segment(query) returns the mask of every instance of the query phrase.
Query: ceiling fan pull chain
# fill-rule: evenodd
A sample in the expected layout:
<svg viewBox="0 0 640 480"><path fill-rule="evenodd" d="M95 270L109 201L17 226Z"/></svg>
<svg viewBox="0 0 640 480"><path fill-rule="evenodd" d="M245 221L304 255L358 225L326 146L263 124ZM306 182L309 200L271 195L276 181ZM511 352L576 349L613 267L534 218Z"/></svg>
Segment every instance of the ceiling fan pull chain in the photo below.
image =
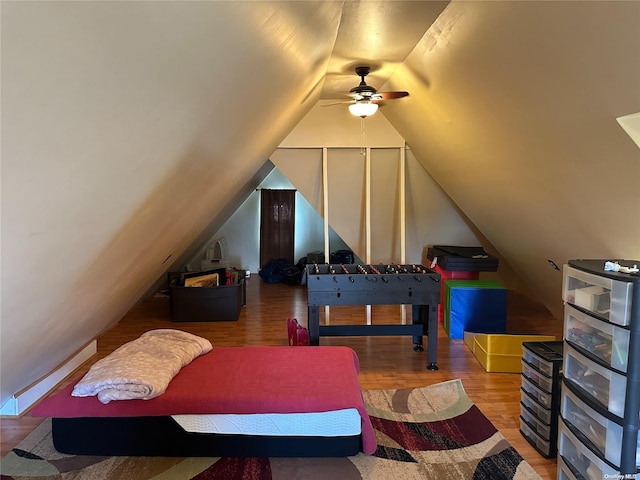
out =
<svg viewBox="0 0 640 480"><path fill-rule="evenodd" d="M361 151L361 155L366 156L365 132L365 123L364 121L365 117L361 117L361 130L360 135Z"/></svg>

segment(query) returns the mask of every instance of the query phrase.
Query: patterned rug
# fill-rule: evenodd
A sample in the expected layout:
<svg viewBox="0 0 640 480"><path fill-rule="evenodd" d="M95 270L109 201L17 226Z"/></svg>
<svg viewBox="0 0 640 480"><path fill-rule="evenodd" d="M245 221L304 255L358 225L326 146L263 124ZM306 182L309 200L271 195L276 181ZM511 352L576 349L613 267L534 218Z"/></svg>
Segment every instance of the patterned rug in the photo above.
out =
<svg viewBox="0 0 640 480"><path fill-rule="evenodd" d="M324 480L389 480L458 479L488 480L541 478L496 429L467 396L459 379L425 387L409 389L363 391L363 395L377 435L378 448L374 455L361 454L345 458L196 458L70 456L57 453L52 446L50 421L46 420L12 451L0 460L1 480L95 480L99 479L130 480Z"/></svg>

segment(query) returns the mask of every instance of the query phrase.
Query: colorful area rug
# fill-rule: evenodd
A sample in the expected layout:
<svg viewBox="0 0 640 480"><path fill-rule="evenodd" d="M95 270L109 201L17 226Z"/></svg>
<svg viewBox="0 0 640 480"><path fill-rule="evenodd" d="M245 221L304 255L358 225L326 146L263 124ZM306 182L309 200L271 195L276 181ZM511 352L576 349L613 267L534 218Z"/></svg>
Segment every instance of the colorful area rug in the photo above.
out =
<svg viewBox="0 0 640 480"><path fill-rule="evenodd" d="M297 480L392 480L459 479L488 480L541 478L496 429L467 396L459 379L422 388L363 391L364 398L377 435L378 448L374 455L361 454L345 458L194 458L72 456L57 453L52 444L50 421L46 420L12 451L0 460L1 480L104 480Z"/></svg>

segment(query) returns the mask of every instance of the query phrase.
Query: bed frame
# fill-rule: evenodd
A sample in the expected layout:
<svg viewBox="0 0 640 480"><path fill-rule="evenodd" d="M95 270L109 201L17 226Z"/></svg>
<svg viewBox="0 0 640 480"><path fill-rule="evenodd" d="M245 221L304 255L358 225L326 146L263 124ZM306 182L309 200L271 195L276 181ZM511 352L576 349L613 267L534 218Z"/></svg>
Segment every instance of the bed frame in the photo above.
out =
<svg viewBox="0 0 640 480"><path fill-rule="evenodd" d="M361 451L372 454L375 449L375 436L365 409L357 377L359 369L357 357L349 347L218 347L191 362L176 375L163 395L150 400L122 400L102 404L94 397L72 397L70 393L75 381L58 393L44 400L33 409L31 416L52 417L53 445L60 453L82 455L150 456L317 457L352 456ZM356 408L361 415L361 435L333 436L288 436L200 433L186 432L170 415L183 414L306 413Z"/></svg>

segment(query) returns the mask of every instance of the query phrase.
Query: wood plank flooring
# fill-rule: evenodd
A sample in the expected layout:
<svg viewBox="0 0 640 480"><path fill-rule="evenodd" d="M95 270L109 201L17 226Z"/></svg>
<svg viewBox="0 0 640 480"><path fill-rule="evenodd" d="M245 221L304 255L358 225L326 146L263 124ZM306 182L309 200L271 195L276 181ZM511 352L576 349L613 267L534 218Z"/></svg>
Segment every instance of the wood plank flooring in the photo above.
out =
<svg viewBox="0 0 640 480"><path fill-rule="evenodd" d="M438 335L438 371L426 370L426 352L414 352L411 337L326 337L321 339L321 345L344 345L352 347L358 355L361 365L360 382L363 389L419 387L457 378L461 379L470 398L518 451L544 479L556 479L556 461L543 458L519 433L520 392L520 374L487 373L462 340L448 339L440 324ZM73 378L87 371L90 365L124 343L136 338L145 331L156 328L178 328L207 338L216 346L269 345L287 345L286 317L295 317L306 326L307 311L305 287L280 284L265 284L255 274L247 283L247 305L243 307L238 322L175 323L171 321L168 297L153 297L137 305L116 325L98 338L98 353L57 387L59 389ZM508 333L547 334L562 339L562 322L555 318L541 305L513 292L509 292L507 328ZM3 456L40 423L41 419L30 418L28 412L19 418L4 417L0 420L1 450ZM330 324L365 323L365 307L330 307ZM400 322L400 306L373 306L372 323L389 323ZM304 377L304 366L300 366L301 382ZM410 307L406 316L410 317Z"/></svg>

